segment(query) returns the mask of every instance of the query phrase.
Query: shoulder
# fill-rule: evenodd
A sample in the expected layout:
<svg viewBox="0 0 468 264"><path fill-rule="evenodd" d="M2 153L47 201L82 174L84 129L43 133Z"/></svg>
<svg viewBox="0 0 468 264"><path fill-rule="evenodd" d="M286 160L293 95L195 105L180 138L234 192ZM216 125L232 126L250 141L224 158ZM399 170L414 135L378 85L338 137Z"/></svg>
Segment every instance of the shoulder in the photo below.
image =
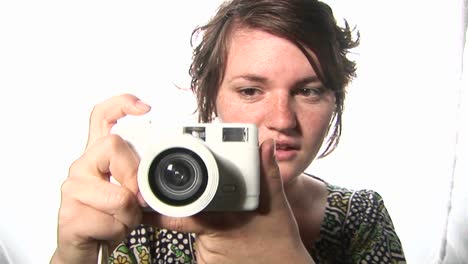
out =
<svg viewBox="0 0 468 264"><path fill-rule="evenodd" d="M352 232L373 224L378 222L383 224L383 226L393 229L393 224L390 216L385 206L382 196L377 191L365 189L359 190L354 190L326 183L328 192L326 213L331 217L335 218L342 225L343 231Z"/></svg>
<svg viewBox="0 0 468 264"><path fill-rule="evenodd" d="M391 232L395 233L393 224L390 215L385 206L383 198L378 192L371 190L366 190L353 191L350 197L347 214L346 215L346 220L344 224L344 231L350 235L361 236L365 233L373 231Z"/></svg>
<svg viewBox="0 0 468 264"><path fill-rule="evenodd" d="M350 198L344 226L343 225L346 238L349 239L350 245L361 245L371 239L376 240L380 239L380 236L389 232L395 233L393 224L390 216L384 204L382 196L374 190L360 190L358 191L353 191Z"/></svg>
<svg viewBox="0 0 468 264"><path fill-rule="evenodd" d="M352 259L353 262L370 261L376 261L380 263L405 263L405 259L401 243L385 205L382 197L378 192L371 190L360 190L353 191L349 200L348 210L346 216L343 228L344 239L347 245L345 252L345 257Z"/></svg>
<svg viewBox="0 0 468 264"><path fill-rule="evenodd" d="M381 195L375 191L371 190L360 190L352 192L350 199L348 213L347 211L346 227L351 230L355 230L362 229L363 227L371 225L377 222L382 222L383 226L393 229L393 225L389 213L385 207L383 199Z"/></svg>
<svg viewBox="0 0 468 264"><path fill-rule="evenodd" d="M326 183L328 191L327 204L324 217L321 228L321 237L315 246L316 253L318 258L336 263L349 263L343 260L348 259L350 263L371 262L375 261L379 263L405 263L405 259L401 243L396 233L390 216L385 206L382 196L377 192L373 190L353 190Z"/></svg>

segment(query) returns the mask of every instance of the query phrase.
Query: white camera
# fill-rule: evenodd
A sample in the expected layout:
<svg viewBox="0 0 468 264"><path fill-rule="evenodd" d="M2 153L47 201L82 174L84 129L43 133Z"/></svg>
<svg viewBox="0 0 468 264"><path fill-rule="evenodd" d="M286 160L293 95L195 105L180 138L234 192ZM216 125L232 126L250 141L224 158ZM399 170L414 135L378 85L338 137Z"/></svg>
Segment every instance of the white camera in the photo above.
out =
<svg viewBox="0 0 468 264"><path fill-rule="evenodd" d="M176 217L184 217L196 214L201 211L249 211L258 208L260 187L260 162L258 136L258 128L252 124L226 123L208 123L182 126L180 130L168 136L158 137L158 131L139 133L144 138L139 138L140 146L129 140L136 148L141 158L138 170L138 183L141 194L151 209L165 215Z"/></svg>

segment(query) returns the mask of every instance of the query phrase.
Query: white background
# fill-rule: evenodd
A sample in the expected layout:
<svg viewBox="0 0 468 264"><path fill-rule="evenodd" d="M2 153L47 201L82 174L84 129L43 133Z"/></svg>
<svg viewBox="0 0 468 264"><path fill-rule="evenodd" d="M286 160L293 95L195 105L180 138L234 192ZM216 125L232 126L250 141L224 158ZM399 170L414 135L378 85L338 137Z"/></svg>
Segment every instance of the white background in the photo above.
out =
<svg viewBox="0 0 468 264"><path fill-rule="evenodd" d="M56 228L61 184L67 175L69 165L82 153L86 139L89 113L93 105L111 96L126 92L134 93L153 106L152 117L161 124L189 120L194 109L194 99L190 92L176 89L189 87L188 68L191 56L189 41L192 28L205 22L221 1L108 1L0 0L0 112L1 130L0 237L14 263L47 263L56 245ZM355 1L329 0L340 22L343 16L361 31L361 45L352 57L358 60L358 77L350 87L346 104L342 142L334 154L313 164L309 171L334 184L355 188L374 189L383 196L403 245L409 263L435 263L439 257L445 230L456 153L460 153L458 164L467 163L466 155L459 143L466 144L466 108L458 107L461 102L461 51L462 45L461 0L442 2L433 0ZM456 176L466 182L466 166L459 165ZM458 206L457 214L466 215L466 210ZM456 131L462 131L459 140L456 148Z"/></svg>

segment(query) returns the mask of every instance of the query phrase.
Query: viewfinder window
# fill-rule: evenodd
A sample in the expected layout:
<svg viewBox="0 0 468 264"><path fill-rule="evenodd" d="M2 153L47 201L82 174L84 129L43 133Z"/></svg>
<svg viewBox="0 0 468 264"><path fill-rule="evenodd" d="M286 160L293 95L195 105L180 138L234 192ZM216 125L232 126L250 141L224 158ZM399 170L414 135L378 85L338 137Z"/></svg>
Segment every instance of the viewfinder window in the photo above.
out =
<svg viewBox="0 0 468 264"><path fill-rule="evenodd" d="M204 141L206 141L206 138L205 127L185 127L183 133L189 134L195 137L199 138Z"/></svg>
<svg viewBox="0 0 468 264"><path fill-rule="evenodd" d="M248 140L248 130L247 128L235 127L226 127L228 128L223 128L223 141L226 142L247 142Z"/></svg>

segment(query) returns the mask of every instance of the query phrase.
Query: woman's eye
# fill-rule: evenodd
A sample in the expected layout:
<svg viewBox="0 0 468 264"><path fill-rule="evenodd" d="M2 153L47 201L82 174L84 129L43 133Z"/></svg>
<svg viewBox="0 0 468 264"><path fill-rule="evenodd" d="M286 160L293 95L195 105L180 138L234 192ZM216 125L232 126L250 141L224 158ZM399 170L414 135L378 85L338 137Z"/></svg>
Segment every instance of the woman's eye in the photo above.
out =
<svg viewBox="0 0 468 264"><path fill-rule="evenodd" d="M306 97L314 97L319 96L322 92L323 91L319 88L298 88L295 93L296 95L300 95Z"/></svg>
<svg viewBox="0 0 468 264"><path fill-rule="evenodd" d="M319 101L323 98L323 95L326 90L322 87L315 87L311 88L303 87L305 88L300 88L293 90L292 95L299 97L297 98L303 100L306 102L315 103Z"/></svg>
<svg viewBox="0 0 468 264"><path fill-rule="evenodd" d="M259 90L254 88L245 88L240 90L240 93L245 96L253 96L257 94L258 92L259 94Z"/></svg>

